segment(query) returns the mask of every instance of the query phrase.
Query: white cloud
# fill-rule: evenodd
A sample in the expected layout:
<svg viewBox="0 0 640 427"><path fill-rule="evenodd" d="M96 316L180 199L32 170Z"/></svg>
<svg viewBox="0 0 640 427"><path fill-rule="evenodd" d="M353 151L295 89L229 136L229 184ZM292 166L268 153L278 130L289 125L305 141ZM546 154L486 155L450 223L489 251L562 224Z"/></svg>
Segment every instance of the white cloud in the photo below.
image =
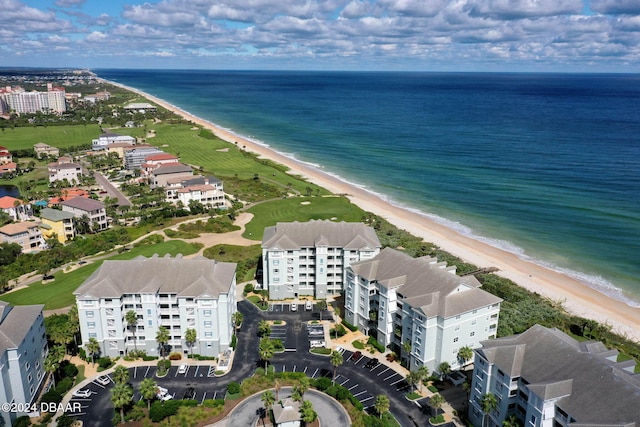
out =
<svg viewBox="0 0 640 427"><path fill-rule="evenodd" d="M606 14L625 14L636 15L640 14L640 1L636 0L591 0L590 8L596 12Z"/></svg>
<svg viewBox="0 0 640 427"><path fill-rule="evenodd" d="M108 36L104 33L97 31L95 31L85 37L85 40L92 43L99 43L108 41Z"/></svg>
<svg viewBox="0 0 640 427"><path fill-rule="evenodd" d="M79 6L85 3L86 0L56 0L55 5L59 6L60 7L64 7Z"/></svg>
<svg viewBox="0 0 640 427"><path fill-rule="evenodd" d="M559 15L576 14L581 12L583 8L583 4L581 0L468 0L466 8L472 16L482 16L506 20L517 19L528 17L539 17Z"/></svg>

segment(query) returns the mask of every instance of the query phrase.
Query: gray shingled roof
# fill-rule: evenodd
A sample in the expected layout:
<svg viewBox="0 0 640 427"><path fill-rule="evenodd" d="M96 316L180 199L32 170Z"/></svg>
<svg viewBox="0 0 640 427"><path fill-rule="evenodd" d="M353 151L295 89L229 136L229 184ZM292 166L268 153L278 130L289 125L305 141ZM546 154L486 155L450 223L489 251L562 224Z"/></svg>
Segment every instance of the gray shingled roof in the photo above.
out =
<svg viewBox="0 0 640 427"><path fill-rule="evenodd" d="M178 173L185 172L192 172L192 167L188 166L181 163L175 164L171 163L166 165L161 166L153 170L153 174L157 176L158 175Z"/></svg>
<svg viewBox="0 0 640 427"><path fill-rule="evenodd" d="M235 263L220 262L204 258L184 259L179 256L175 258L165 257L161 258L157 257L148 258L138 257L132 260L106 260L74 293L78 299L117 298L124 294L131 293L173 293L179 296L198 297L216 297L220 294L228 292L235 275L236 267Z"/></svg>
<svg viewBox="0 0 640 427"><path fill-rule="evenodd" d="M619 364L607 358L616 355L608 350L600 343L580 343L557 329L550 329L537 325L519 335L481 342L484 347L476 351L507 374L511 366L520 365L520 377L529 383L529 390L544 397L553 398L565 395L555 404L576 419L575 425L621 425L640 421L640 375L634 375L626 370L627 364Z"/></svg>
<svg viewBox="0 0 640 427"><path fill-rule="evenodd" d="M481 284L472 276L460 277L450 272L449 268L442 268L442 263L437 263L436 259L428 257L413 258L403 253L390 248L385 248L375 257L370 260L361 261L351 265L352 270L358 275L370 281L376 281L381 285L387 288L397 288L396 292L401 295L408 304L419 309L428 317L440 316L446 318L499 302L501 299L479 288Z"/></svg>
<svg viewBox="0 0 640 427"><path fill-rule="evenodd" d="M44 305L16 306L12 306L5 302L0 302L1 311L2 317L0 317L0 355L3 355L7 350L18 347L23 340L38 317L42 312Z"/></svg>
<svg viewBox="0 0 640 427"><path fill-rule="evenodd" d="M278 223L274 226L265 228L262 244L262 248L271 249L294 250L306 247L314 247L318 245L323 245L351 250L373 250L382 247L374 229L361 223L335 222L327 220L312 220L307 222Z"/></svg>
<svg viewBox="0 0 640 427"><path fill-rule="evenodd" d="M57 222L58 221L62 221L66 219L71 219L75 217L72 213L55 209L47 208L43 208L40 212L40 218Z"/></svg>
<svg viewBox="0 0 640 427"><path fill-rule="evenodd" d="M61 202L60 205L65 206L71 207L90 212L106 208L103 202L83 197L76 197Z"/></svg>

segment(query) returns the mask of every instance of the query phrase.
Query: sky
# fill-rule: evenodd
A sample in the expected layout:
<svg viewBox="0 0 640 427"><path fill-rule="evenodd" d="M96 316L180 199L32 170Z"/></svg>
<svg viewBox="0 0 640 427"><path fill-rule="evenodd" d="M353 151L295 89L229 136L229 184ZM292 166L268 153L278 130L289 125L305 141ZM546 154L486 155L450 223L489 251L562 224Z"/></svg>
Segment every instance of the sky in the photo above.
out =
<svg viewBox="0 0 640 427"><path fill-rule="evenodd" d="M124 0L0 0L0 66L9 67L223 69L364 70L452 71L640 72L640 0L170 0L152 1Z"/></svg>

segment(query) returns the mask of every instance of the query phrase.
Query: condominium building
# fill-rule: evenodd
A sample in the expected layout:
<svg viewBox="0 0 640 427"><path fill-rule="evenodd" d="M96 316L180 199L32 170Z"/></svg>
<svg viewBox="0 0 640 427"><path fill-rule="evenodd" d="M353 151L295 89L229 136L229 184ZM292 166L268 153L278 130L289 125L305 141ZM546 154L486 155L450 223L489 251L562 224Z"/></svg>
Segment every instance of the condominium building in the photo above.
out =
<svg viewBox="0 0 640 427"><path fill-rule="evenodd" d="M55 209L47 208L43 208L40 212L40 216L41 222L40 226L42 230L43 238L48 239L55 236L61 244L74 238L76 234L74 222L75 217L73 213Z"/></svg>
<svg viewBox="0 0 640 427"><path fill-rule="evenodd" d="M77 163L67 162L55 162L48 165L49 181L50 183L67 180L70 184L75 183L79 183L81 178L83 175L83 170L81 165Z"/></svg>
<svg viewBox="0 0 640 427"><path fill-rule="evenodd" d="M600 341L579 342L557 329L551 329L536 325L521 334L484 342L482 348L476 350L470 397L469 418L473 425L487 427L502 426L505 419L515 415L521 425L536 427L603 426L637 426L640 422L640 375L634 374L635 361L631 360L618 363L618 351L607 349ZM483 398L489 393L493 395L497 403L496 409L485 415L482 405Z"/></svg>
<svg viewBox="0 0 640 427"><path fill-rule="evenodd" d="M48 353L46 335L42 310L44 305L22 306L13 306L0 300L0 402L7 403L15 403L17 408L28 407L36 403L36 399L45 381L44 361ZM0 413L0 424L10 426L19 417L28 414L21 412L14 412L5 410Z"/></svg>
<svg viewBox="0 0 640 427"><path fill-rule="evenodd" d="M107 149L109 145L117 143L122 143L132 145L136 145L136 138L126 135L122 135L114 133L103 133L96 139L92 140L92 146L93 150L103 150Z"/></svg>
<svg viewBox="0 0 640 427"><path fill-rule="evenodd" d="M190 166L179 163L171 163L167 164L164 164L152 170L149 176L149 180L150 188L165 187L170 180L179 179L188 179L193 176L193 170Z"/></svg>
<svg viewBox="0 0 640 427"><path fill-rule="evenodd" d="M37 251L44 247L45 243L38 223L33 222L20 222L16 223L8 224L0 228L0 241L8 243L15 243L20 245L23 253L27 253Z"/></svg>
<svg viewBox="0 0 640 427"><path fill-rule="evenodd" d="M126 261L105 261L75 292L79 315L82 340L85 345L93 337L100 343L102 356L120 356L133 349L145 350L149 355L159 355L159 345L156 340L157 332L161 326L168 330L170 351L188 352L209 356L216 356L229 349L233 333L232 315L237 309L235 297L236 287L236 264L215 261L204 258L185 259L180 256L173 258L155 256L151 258L140 257ZM192 350L184 338L188 329L195 329L197 337ZM135 327L128 325L125 316L131 310L136 312L138 320Z"/></svg>
<svg viewBox="0 0 640 427"><path fill-rule="evenodd" d="M168 202L176 204L180 201L184 207L188 208L190 202L195 201L207 207L214 208L220 208L225 206L225 198L224 194L223 183L220 179L210 176L193 176L185 178L181 177L166 180L165 188L166 198Z"/></svg>
<svg viewBox="0 0 640 427"><path fill-rule="evenodd" d="M263 273L262 287L269 290L270 299L296 298L302 295L310 295L322 300L329 295L342 293L345 271L348 266L355 262L372 258L380 252L381 244L373 228L360 223L334 222L327 220L314 220L307 222L277 223L277 225L265 228L262 243Z"/></svg>
<svg viewBox="0 0 640 427"><path fill-rule="evenodd" d="M18 114L39 112L50 113L61 113L66 111L65 89L48 84L48 88L47 92L42 92L34 91L28 92L21 88L17 87L13 88L9 87L4 88L0 93L1 102L5 104L7 109Z"/></svg>
<svg viewBox="0 0 640 427"><path fill-rule="evenodd" d="M132 147L129 149L124 149L123 151L125 168L128 170L136 170L141 168L141 165L145 163L145 159L149 156L155 154L163 154L163 151L153 146L149 145L137 145Z"/></svg>
<svg viewBox="0 0 640 427"><path fill-rule="evenodd" d="M104 203L100 202L100 201L82 197L77 197L60 202L60 204L62 211L71 213L77 218L87 217L92 231L96 232L104 230L108 228L108 220Z"/></svg>
<svg viewBox="0 0 640 427"><path fill-rule="evenodd" d="M385 248L373 259L350 264L347 269L345 292L345 320L356 326L366 334L375 337L381 344L390 348L405 359L411 369L426 365L431 371L437 370L441 363L446 362L453 368L462 367L457 352L463 347L478 348L480 341L496 336L501 299L481 289L480 284L473 276L460 277L455 274L455 266L449 267L433 258L428 257L414 258L391 248Z"/></svg>

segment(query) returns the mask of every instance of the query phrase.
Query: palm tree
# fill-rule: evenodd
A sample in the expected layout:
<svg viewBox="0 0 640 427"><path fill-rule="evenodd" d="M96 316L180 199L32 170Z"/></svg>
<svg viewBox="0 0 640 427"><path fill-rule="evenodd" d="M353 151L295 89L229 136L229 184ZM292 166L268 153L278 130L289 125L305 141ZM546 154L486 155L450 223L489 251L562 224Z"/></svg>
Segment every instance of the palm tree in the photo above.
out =
<svg viewBox="0 0 640 427"><path fill-rule="evenodd" d="M320 321L322 321L322 317L323 311L327 308L327 304L326 300L318 300L318 302L316 304L317 308L318 307L320 314Z"/></svg>
<svg viewBox="0 0 640 427"><path fill-rule="evenodd" d="M378 395L375 402L374 407L377 413L379 414L380 418L382 418L382 415L388 411L390 407L390 403L389 398L385 395Z"/></svg>
<svg viewBox="0 0 640 427"><path fill-rule="evenodd" d="M134 343L134 347L137 353L137 346L136 331L138 320L137 313L133 310L128 310L125 315L125 319L127 323L127 327L132 331Z"/></svg>
<svg viewBox="0 0 640 427"><path fill-rule="evenodd" d="M420 387L420 392L422 392L422 386L428 383L429 379L429 369L425 366L423 365L419 367L417 371L419 375Z"/></svg>
<svg viewBox="0 0 640 427"><path fill-rule="evenodd" d="M187 346L191 349L191 355L193 359L193 346L195 345L197 338L197 331L193 328L188 328L185 332L185 342Z"/></svg>
<svg viewBox="0 0 640 427"><path fill-rule="evenodd" d="M147 400L148 406L148 410L150 410L150 402L154 397L157 393L157 383L151 378L146 378L142 380L139 386L139 391L143 398Z"/></svg>
<svg viewBox="0 0 640 427"><path fill-rule="evenodd" d="M264 360L265 364L265 375L267 370L267 363L274 355L275 351L273 343L269 338L265 337L260 340L259 349L259 353L261 360Z"/></svg>
<svg viewBox="0 0 640 427"><path fill-rule="evenodd" d="M115 368L112 375L113 379L116 384L126 384L129 380L129 373L128 369L124 366L123 365L119 365L115 367Z"/></svg>
<svg viewBox="0 0 640 427"><path fill-rule="evenodd" d="M445 376L451 372L451 368L449 363L445 361L445 362L440 363L440 365L438 367L438 371L440 375L440 379L442 380Z"/></svg>
<svg viewBox="0 0 640 427"><path fill-rule="evenodd" d="M305 376L305 377L300 378L299 383L297 387L295 387L299 392L302 398L309 389L311 383L309 378Z"/></svg>
<svg viewBox="0 0 640 427"><path fill-rule="evenodd" d="M282 387L278 379L276 379L274 383L275 396L276 402L279 398L279 391L280 391Z"/></svg>
<svg viewBox="0 0 640 427"><path fill-rule="evenodd" d="M133 391L131 387L127 384L117 384L113 387L112 392L111 401L116 409L120 409L121 423L125 423L124 416L124 407L130 403L133 397Z"/></svg>
<svg viewBox="0 0 640 427"><path fill-rule="evenodd" d="M264 405L267 415L272 406L275 402L275 398L273 393L269 390L266 390L262 395L261 399Z"/></svg>
<svg viewBox="0 0 640 427"><path fill-rule="evenodd" d="M439 410L442 406L445 400L444 399L441 394L437 393L436 392L429 400L429 404L434 410L434 417L437 417L438 415Z"/></svg>
<svg viewBox="0 0 640 427"><path fill-rule="evenodd" d="M483 419L483 427L485 424L486 420L490 413L496 410L498 406L498 401L494 394L490 393L486 393L488 394L483 395L480 402L484 416Z"/></svg>
<svg viewBox="0 0 640 427"><path fill-rule="evenodd" d="M307 424L311 423L317 419L317 412L315 411L311 402L307 400L308 401L303 401L300 407L301 418L303 422Z"/></svg>
<svg viewBox="0 0 640 427"><path fill-rule="evenodd" d="M515 415L512 415L503 421L502 426L505 427L519 427L520 425L520 423L518 419Z"/></svg>
<svg viewBox="0 0 640 427"><path fill-rule="evenodd" d="M331 353L330 358L330 362L333 366L334 367L333 378L333 383L335 386L335 379L336 375L337 367L343 364L343 358L342 353L334 350Z"/></svg>
<svg viewBox="0 0 640 427"><path fill-rule="evenodd" d="M156 340L159 346L160 350L160 354L163 359L164 359L165 348L170 338L169 332L167 328L163 326L161 326L158 330L156 336Z"/></svg>
<svg viewBox="0 0 640 427"><path fill-rule="evenodd" d="M412 389L420 382L420 373L417 371L410 371L405 378L405 381L410 385Z"/></svg>
<svg viewBox="0 0 640 427"><path fill-rule="evenodd" d="M269 324L266 320L263 320L259 322L258 327L258 332L261 337L265 337L269 336L271 332L271 328Z"/></svg>
<svg viewBox="0 0 640 427"><path fill-rule="evenodd" d="M472 348L468 346L465 346L460 348L457 354L457 356L459 360L462 367L464 367L469 361L473 359L474 353Z"/></svg>
<svg viewBox="0 0 640 427"><path fill-rule="evenodd" d="M92 363L95 364L95 355L99 353L100 353L101 347L100 349L100 344L95 337L91 337L88 343L84 346L86 347L86 351L90 354L92 359Z"/></svg>
<svg viewBox="0 0 640 427"><path fill-rule="evenodd" d="M54 389L55 387L55 373L59 368L60 364L58 359L57 361L54 355L53 357L51 354L45 359L44 364L44 368L46 372L52 375L53 383Z"/></svg>
<svg viewBox="0 0 640 427"><path fill-rule="evenodd" d="M239 326L243 321L244 316L243 315L241 312L237 311L235 312L234 312L232 316L232 320L234 324L234 328L238 330Z"/></svg>

